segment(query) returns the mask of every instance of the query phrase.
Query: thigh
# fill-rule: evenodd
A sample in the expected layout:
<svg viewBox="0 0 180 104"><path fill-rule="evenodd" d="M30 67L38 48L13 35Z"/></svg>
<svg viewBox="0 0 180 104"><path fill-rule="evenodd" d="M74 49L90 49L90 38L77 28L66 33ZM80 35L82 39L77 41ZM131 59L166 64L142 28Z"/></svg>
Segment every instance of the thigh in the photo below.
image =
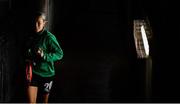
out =
<svg viewBox="0 0 180 104"><path fill-rule="evenodd" d="M51 89L52 89L53 81L54 77L45 77L47 78L42 78L41 82L39 86L39 89L41 93L45 95L50 93Z"/></svg>

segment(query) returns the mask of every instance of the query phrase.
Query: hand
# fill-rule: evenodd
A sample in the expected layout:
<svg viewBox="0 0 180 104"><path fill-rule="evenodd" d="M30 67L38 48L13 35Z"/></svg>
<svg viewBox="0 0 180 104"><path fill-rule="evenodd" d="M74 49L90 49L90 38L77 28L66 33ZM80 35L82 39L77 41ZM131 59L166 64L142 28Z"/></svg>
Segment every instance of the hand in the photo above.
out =
<svg viewBox="0 0 180 104"><path fill-rule="evenodd" d="M37 55L41 57L41 59L44 55L43 49L41 48L39 48L37 52Z"/></svg>

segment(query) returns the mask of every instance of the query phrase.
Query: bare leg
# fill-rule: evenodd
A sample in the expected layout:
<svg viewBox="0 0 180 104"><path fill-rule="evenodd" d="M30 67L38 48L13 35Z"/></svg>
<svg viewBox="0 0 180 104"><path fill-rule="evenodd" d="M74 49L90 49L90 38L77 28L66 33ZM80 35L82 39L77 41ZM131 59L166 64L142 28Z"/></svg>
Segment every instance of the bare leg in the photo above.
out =
<svg viewBox="0 0 180 104"><path fill-rule="evenodd" d="M43 97L43 103L47 103L46 104L48 103L49 95L50 94L44 94Z"/></svg>
<svg viewBox="0 0 180 104"><path fill-rule="evenodd" d="M36 103L37 94L38 88L39 87L32 86L28 86L28 95L29 103Z"/></svg>

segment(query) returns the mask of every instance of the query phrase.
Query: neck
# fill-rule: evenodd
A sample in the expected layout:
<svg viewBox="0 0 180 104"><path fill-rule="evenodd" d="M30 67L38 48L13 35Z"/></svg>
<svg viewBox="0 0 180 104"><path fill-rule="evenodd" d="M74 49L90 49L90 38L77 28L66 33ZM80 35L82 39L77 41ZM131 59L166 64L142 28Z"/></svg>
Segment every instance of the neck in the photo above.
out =
<svg viewBox="0 0 180 104"><path fill-rule="evenodd" d="M37 34L41 35L45 29L44 28L40 31L35 33L37 33Z"/></svg>

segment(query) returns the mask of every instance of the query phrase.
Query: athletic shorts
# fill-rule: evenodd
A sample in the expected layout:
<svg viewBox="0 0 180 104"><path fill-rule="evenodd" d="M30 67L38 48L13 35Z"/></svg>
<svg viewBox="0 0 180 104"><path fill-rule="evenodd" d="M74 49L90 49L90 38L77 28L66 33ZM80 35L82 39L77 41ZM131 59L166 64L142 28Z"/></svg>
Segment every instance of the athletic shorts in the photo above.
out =
<svg viewBox="0 0 180 104"><path fill-rule="evenodd" d="M33 73L32 74L32 78L30 83L29 81L29 86L34 86L38 87L38 91L40 91L44 94L50 93L50 89L51 90L54 78L54 76L52 77L42 77Z"/></svg>

